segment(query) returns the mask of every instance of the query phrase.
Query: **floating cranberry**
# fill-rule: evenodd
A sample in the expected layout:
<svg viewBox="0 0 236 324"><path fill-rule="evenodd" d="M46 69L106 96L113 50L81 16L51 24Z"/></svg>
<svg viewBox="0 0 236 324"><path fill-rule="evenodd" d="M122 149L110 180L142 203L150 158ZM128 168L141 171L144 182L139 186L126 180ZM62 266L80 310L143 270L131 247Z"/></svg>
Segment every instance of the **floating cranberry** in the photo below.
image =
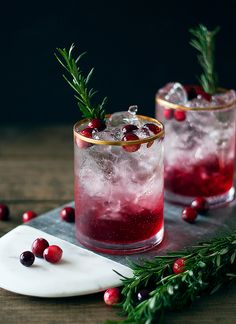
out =
<svg viewBox="0 0 236 324"><path fill-rule="evenodd" d="M128 152L133 152L137 151L140 147L142 145L138 144L135 144L131 145L125 145L124 144L123 149ZM125 134L121 141L130 141L139 140L139 137L137 135L131 133Z"/></svg>
<svg viewBox="0 0 236 324"><path fill-rule="evenodd" d="M63 221L70 222L74 222L75 220L75 209L71 207L65 207L60 211L60 215Z"/></svg>
<svg viewBox="0 0 236 324"><path fill-rule="evenodd" d="M122 131L124 134L129 133L133 131L138 129L139 128L135 125L131 124L128 124L122 127Z"/></svg>
<svg viewBox="0 0 236 324"><path fill-rule="evenodd" d="M149 298L149 291L146 289L144 289L140 291L137 293L137 299L140 303L141 302Z"/></svg>
<svg viewBox="0 0 236 324"><path fill-rule="evenodd" d="M0 204L0 220L5 221L9 219L9 210L8 206L4 204Z"/></svg>
<svg viewBox="0 0 236 324"><path fill-rule="evenodd" d="M174 113L174 117L177 121L181 122L179 121L184 121L186 119L186 115L185 111L181 110L175 110Z"/></svg>
<svg viewBox="0 0 236 324"><path fill-rule="evenodd" d="M23 252L20 256L20 261L23 265L27 267L31 266L34 262L35 258L34 254L30 251L27 251Z"/></svg>
<svg viewBox="0 0 236 324"><path fill-rule="evenodd" d="M152 133L157 134L161 131L161 128L157 125L153 123L147 123L143 125L144 128L148 128Z"/></svg>
<svg viewBox="0 0 236 324"><path fill-rule="evenodd" d="M196 209L195 209L191 207L185 207L182 212L182 219L190 223L193 223L197 217L197 213Z"/></svg>
<svg viewBox="0 0 236 324"><path fill-rule="evenodd" d="M25 211L22 216L22 219L24 223L25 223L31 220L36 217L37 217L37 215L34 211L28 210L30 211Z"/></svg>
<svg viewBox="0 0 236 324"><path fill-rule="evenodd" d="M165 108L164 107L163 114L165 119L168 120L172 119L174 114L174 113L173 109Z"/></svg>
<svg viewBox="0 0 236 324"><path fill-rule="evenodd" d="M47 261L51 263L57 263L61 260L63 252L61 248L59 246L55 245L51 245L46 248L43 253L43 258Z"/></svg>
<svg viewBox="0 0 236 324"><path fill-rule="evenodd" d="M87 138L92 138L92 134L94 130L93 128L87 127L85 128L78 133ZM92 144L92 143L87 142L82 140L78 138L76 138L76 142L79 147L83 149L83 148L87 148L93 145Z"/></svg>
<svg viewBox="0 0 236 324"><path fill-rule="evenodd" d="M173 265L172 269L175 274L177 274L181 273L185 271L185 258L180 258L176 260Z"/></svg>
<svg viewBox="0 0 236 324"><path fill-rule="evenodd" d="M89 128L96 129L100 131L104 130L106 127L106 125L104 121L100 119L96 118L95 118L91 120L88 125Z"/></svg>
<svg viewBox="0 0 236 324"><path fill-rule="evenodd" d="M207 200L203 197L197 197L196 200L195 198L191 204L191 207L195 209L196 211L200 213L204 213L208 212L209 208L209 204Z"/></svg>
<svg viewBox="0 0 236 324"><path fill-rule="evenodd" d="M111 289L107 289L104 294L104 302L108 305L112 305L117 304L120 300L121 296L120 291L118 288L109 288Z"/></svg>
<svg viewBox="0 0 236 324"><path fill-rule="evenodd" d="M43 258L43 253L45 249L49 246L49 244L47 240L43 238L37 238L33 243L31 249L33 254L37 257Z"/></svg>

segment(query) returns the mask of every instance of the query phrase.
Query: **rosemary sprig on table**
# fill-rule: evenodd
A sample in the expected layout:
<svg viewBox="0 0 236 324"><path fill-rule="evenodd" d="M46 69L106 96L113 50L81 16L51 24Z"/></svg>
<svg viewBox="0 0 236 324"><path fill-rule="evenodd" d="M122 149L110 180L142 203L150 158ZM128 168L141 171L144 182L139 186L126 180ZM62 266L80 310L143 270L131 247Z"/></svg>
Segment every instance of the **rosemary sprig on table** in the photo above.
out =
<svg viewBox="0 0 236 324"><path fill-rule="evenodd" d="M198 297L204 294L213 294L224 284L236 278L236 231L231 234L216 238L208 242L201 243L190 250L187 250L170 253L166 256L158 256L150 261L144 261L140 265L132 263L133 278L122 278L124 286L122 290L123 300L119 305L123 310L127 317L125 320L111 323L137 323L142 324L160 323L166 309L171 310L180 309L189 305ZM184 258L184 265L183 272L177 273L173 273L173 265L175 261ZM137 293L144 289L149 292L148 298L142 302L138 302Z"/></svg>
<svg viewBox="0 0 236 324"><path fill-rule="evenodd" d="M104 120L105 116L105 111L104 107L107 101L107 96L102 100L101 104L93 105L91 100L97 92L92 89L88 89L88 84L91 78L94 71L93 67L85 78L82 73L78 64L83 56L86 54L85 52L81 54L75 59L72 54L74 48L74 44L72 44L68 52L66 49L57 48L57 51L60 57L56 54L55 55L60 64L64 67L70 77L70 81L64 74L63 77L69 85L73 88L76 93L75 97L78 101L78 105L80 110L85 118L93 119L94 118L98 118Z"/></svg>
<svg viewBox="0 0 236 324"><path fill-rule="evenodd" d="M194 37L189 43L199 52L198 59L201 66L203 70L203 72L200 77L200 82L205 92L212 94L216 93L217 87L217 77L215 69L215 37L219 30L219 26L212 31L209 31L204 25L200 24L199 26L194 29L189 30Z"/></svg>

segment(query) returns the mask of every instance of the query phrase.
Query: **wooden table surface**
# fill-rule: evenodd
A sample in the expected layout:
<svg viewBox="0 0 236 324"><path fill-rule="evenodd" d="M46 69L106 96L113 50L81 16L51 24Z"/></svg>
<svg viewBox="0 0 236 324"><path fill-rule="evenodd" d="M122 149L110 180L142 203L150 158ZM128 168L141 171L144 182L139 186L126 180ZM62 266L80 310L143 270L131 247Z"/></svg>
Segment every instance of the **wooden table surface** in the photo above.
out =
<svg viewBox="0 0 236 324"><path fill-rule="evenodd" d="M6 203L9 207L11 212L11 219L7 222L0 222L0 237L21 223L21 216L24 210L32 209L40 214L67 202L73 200L73 155L72 130L70 125L24 126L5 126L0 126L0 202ZM103 293L79 297L55 299L48 299L36 298L19 295L0 289L0 323L66 323L102 323L107 319L118 319L117 310L106 306L103 302ZM192 307L180 312L166 314L164 323L216 323L231 324L236 323L236 283L212 296L205 297L195 303Z"/></svg>

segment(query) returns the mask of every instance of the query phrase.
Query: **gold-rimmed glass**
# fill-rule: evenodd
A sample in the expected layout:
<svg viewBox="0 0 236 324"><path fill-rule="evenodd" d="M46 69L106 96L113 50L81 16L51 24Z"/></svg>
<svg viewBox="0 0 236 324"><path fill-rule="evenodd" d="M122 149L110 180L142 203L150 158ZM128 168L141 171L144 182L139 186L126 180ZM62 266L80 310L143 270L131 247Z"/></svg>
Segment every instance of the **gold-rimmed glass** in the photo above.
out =
<svg viewBox="0 0 236 324"><path fill-rule="evenodd" d="M163 149L164 127L158 120L144 116L137 116L141 121L157 124L161 131L156 135L133 141L112 141L98 140L82 136L79 131L87 126L88 120L82 120L74 125L74 161L75 183L74 187L75 197L76 229L77 239L84 245L94 250L107 253L118 254L128 254L147 250L160 243L163 237L164 230L163 211L163 185L164 181L163 172ZM138 147L137 151L131 152L125 151L124 146Z"/></svg>
<svg viewBox="0 0 236 324"><path fill-rule="evenodd" d="M221 205L230 201L234 198L234 188L233 184L234 176L235 142L235 114L236 102L232 99L216 106L202 107L198 107L194 108L169 102L158 95L156 97L156 115L165 125L166 134L165 143L165 196L167 200L175 203L188 204L196 197L206 197L212 207Z"/></svg>

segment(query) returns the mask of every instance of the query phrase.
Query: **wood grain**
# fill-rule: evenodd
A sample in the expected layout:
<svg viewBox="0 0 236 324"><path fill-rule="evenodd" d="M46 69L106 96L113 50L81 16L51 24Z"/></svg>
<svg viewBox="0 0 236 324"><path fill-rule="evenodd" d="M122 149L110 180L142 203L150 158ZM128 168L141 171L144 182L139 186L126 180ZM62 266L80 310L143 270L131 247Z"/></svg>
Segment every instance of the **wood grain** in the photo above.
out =
<svg viewBox="0 0 236 324"><path fill-rule="evenodd" d="M16 126L0 126L0 201L8 204L11 211L11 219L7 222L0 222L0 236L21 223L21 216L24 210L33 209L39 214L47 211L69 201L73 200L73 158L72 127L68 125L26 126ZM12 323L16 324L27 323L43 323L47 324L56 323L102 323L107 319L118 319L117 310L104 305L102 293L86 296L56 299L46 299L34 298L13 294L0 288L0 323ZM225 288L213 296L205 297L198 301L191 307L181 312L167 313L164 324L194 323L211 324L218 322L226 324L236 323L236 284Z"/></svg>

